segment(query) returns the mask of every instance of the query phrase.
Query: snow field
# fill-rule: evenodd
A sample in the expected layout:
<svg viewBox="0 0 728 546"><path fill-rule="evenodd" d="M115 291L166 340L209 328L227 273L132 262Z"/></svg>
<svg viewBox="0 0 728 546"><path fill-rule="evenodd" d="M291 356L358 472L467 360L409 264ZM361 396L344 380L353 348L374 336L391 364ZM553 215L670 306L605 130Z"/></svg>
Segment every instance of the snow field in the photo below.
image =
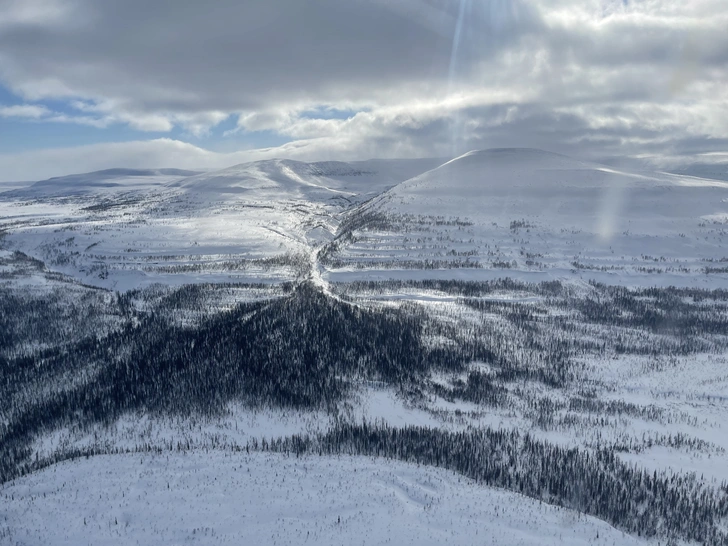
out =
<svg viewBox="0 0 728 546"><path fill-rule="evenodd" d="M0 543L51 546L91 544L248 544L265 545L310 544L318 546L349 544L453 545L496 544L505 546L550 545L637 545L646 543L616 530L602 521L501 490L484 487L447 470L389 461L352 457L291 457L275 454L193 451L184 453L102 456L65 462L5 485L0 491Z"/></svg>

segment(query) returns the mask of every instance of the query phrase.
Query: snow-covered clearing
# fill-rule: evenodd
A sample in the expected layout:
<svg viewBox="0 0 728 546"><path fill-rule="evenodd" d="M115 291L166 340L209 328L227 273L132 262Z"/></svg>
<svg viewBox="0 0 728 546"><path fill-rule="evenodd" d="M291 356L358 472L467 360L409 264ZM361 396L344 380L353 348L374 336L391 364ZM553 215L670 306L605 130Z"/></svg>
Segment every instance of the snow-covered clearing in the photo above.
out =
<svg viewBox="0 0 728 546"><path fill-rule="evenodd" d="M287 457L279 454L209 451L178 453L101 456L65 462L17 480L0 488L0 543L51 546L90 544L164 544L347 545L409 544L416 545L449 545L496 544L504 546L593 545L631 545L646 544L592 517L547 505L511 492L481 486L451 471L396 462L354 457Z"/></svg>

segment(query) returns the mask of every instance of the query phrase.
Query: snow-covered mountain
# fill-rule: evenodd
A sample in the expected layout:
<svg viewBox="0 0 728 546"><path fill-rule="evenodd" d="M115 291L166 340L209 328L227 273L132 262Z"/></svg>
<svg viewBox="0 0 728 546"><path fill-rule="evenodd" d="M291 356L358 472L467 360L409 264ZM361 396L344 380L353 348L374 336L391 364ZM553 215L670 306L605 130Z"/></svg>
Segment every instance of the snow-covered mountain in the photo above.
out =
<svg viewBox="0 0 728 546"><path fill-rule="evenodd" d="M286 160L265 160L204 173L168 169L154 170L114 169L41 181L18 190L0 193L0 211L10 229L5 241L8 247L38 258L54 268L89 283L122 290L158 282L177 284L198 281L263 280L279 281L296 278L311 249L333 239L342 214L353 205L365 201L408 178L433 168L442 161L435 159L308 163Z"/></svg>
<svg viewBox="0 0 728 546"><path fill-rule="evenodd" d="M634 173L576 160L560 155L532 149L496 149L468 153L392 188L351 214L350 229L329 257L340 278L353 278L360 271L378 270L377 275L388 275L381 270L408 268L408 273L391 272L392 276L411 275L411 270L426 267L437 269L459 268L458 276L469 275L474 279L503 274L503 270L534 278L556 278L573 275L612 279L616 282L644 282L644 274L650 274L649 282L655 282L654 273L663 272L667 283L688 284L715 259L725 258L725 225L728 220L728 184L714 180L663 173Z"/></svg>
<svg viewBox="0 0 728 546"><path fill-rule="evenodd" d="M118 169L52 179L0 195L0 210L10 227L5 243L85 281L119 289L156 282L174 283L247 278L251 280L296 278L314 250L321 254L321 276L331 280L352 280L376 274L377 278L493 278L508 274L531 279L592 278L625 284L721 285L719 261L728 257L724 227L728 221L728 182L678 174L629 172L534 149L495 149L472 152L443 163L440 159L307 162L287 160L258 161L211 172Z"/></svg>
<svg viewBox="0 0 728 546"><path fill-rule="evenodd" d="M127 191L147 191L152 188L166 184L174 180L199 174L199 172L179 169L134 169L116 168L86 173L69 175L36 182L14 192L6 193L4 198L13 197L20 198L78 196L104 192Z"/></svg>
<svg viewBox="0 0 728 546"><path fill-rule="evenodd" d="M217 194L250 194L257 193L256 198L322 200L332 198L348 199L376 195L403 181L441 164L443 160L426 158L417 160L375 160L351 162L330 161L309 163L290 160L266 160L242 164L221 170L190 177L170 183L170 187L181 188L187 191L202 192Z"/></svg>
<svg viewBox="0 0 728 546"><path fill-rule="evenodd" d="M560 155L531 149L495 149L468 153L401 184L381 196L373 206L392 213L468 217L482 222L515 219L521 216L537 221L542 218L554 223L554 228L584 221L585 228L596 232L608 213L615 221L635 222L644 220L648 223L661 216L672 218L700 218L703 214L725 210L713 198L726 195L728 184L706 180L662 173L646 174L615 170L601 165L585 163Z"/></svg>
<svg viewBox="0 0 728 546"><path fill-rule="evenodd" d="M728 181L728 163L724 162L720 163L701 163L698 162L671 168L666 170L672 173L707 179L712 179L724 181Z"/></svg>
<svg viewBox="0 0 728 546"><path fill-rule="evenodd" d="M437 159L342 162L259 161L210 172L113 170L48 180L0 195L0 495L0 542L76 543L80 540L160 542L340 543L375 537L416 543L583 544L726 544L728 514L727 355L728 345L728 182L685 175L632 172L528 148L475 151L445 162ZM217 504L235 504L234 515Z"/></svg>

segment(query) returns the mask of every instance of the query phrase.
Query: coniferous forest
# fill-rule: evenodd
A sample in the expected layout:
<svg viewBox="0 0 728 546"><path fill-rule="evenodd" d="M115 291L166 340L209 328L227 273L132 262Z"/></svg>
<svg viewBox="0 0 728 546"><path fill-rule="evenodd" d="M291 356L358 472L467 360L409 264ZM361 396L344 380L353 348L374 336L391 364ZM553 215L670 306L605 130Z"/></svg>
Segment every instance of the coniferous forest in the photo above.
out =
<svg viewBox="0 0 728 546"><path fill-rule="evenodd" d="M450 469L485 485L500 487L601 518L621 530L638 536L685 539L711 545L726 544L728 485L694 475L646 469L622 459L620 453L639 453L656 445L708 453L721 452L711 441L687 434L649 434L642 438L619 435L620 422L692 423L691 417L651 405L597 397L595 384L585 372L585 358L632 359L660 369L675 359L722 353L728 345L728 292L672 288L633 290L592 283L585 294L557 282L533 284L502 280L490 282L425 281L334 284L329 294L310 282L282 285L199 285L177 288L157 287L120 294L69 283L41 294L9 287L0 288L0 483L62 460L105 453L191 449L190 444L115 446L113 442L63 446L39 456L37 441L63 429L98 431L125 416L143 414L159 419L190 417L213 420L234 402L256 411L274 410L319 412L330 417L331 427L322 431L225 443L226 449L275 451L291 456L356 455L394 459ZM450 422L452 427L394 426L383 420L360 418L348 410L366 389L388 391L407 406ZM404 290L443 295L452 303L438 314L413 300L390 306L377 297ZM482 425L468 421L504 411L521 412L530 430ZM548 432L613 430L611 435L598 432L573 448L548 439ZM450 313L473 314L474 318L453 320ZM464 408L446 414L442 403ZM218 302L239 300L223 309ZM504 293L518 294L518 298L501 298Z"/></svg>

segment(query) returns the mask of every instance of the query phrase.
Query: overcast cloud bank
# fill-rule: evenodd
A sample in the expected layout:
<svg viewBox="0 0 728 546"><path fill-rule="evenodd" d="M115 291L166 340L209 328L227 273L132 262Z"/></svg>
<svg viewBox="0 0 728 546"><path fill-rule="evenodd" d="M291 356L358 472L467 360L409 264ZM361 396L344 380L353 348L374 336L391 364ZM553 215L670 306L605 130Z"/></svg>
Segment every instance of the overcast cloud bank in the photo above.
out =
<svg viewBox="0 0 728 546"><path fill-rule="evenodd" d="M170 133L181 128L188 137L203 138L202 147L184 143L185 137L158 138L56 150L27 150L0 155L0 180L27 179L120 165L151 167L216 167L244 160L275 156L305 159L361 159L371 157L453 156L470 149L513 146L539 147L582 157L633 156L657 162L728 150L728 15L724 0L399 0L306 0L219 0L212 4L187 0L0 0L0 81L18 101L0 105L0 118L36 123L80 124L110 132L123 125L137 131ZM222 153L226 138L269 133L289 142L276 149Z"/></svg>

